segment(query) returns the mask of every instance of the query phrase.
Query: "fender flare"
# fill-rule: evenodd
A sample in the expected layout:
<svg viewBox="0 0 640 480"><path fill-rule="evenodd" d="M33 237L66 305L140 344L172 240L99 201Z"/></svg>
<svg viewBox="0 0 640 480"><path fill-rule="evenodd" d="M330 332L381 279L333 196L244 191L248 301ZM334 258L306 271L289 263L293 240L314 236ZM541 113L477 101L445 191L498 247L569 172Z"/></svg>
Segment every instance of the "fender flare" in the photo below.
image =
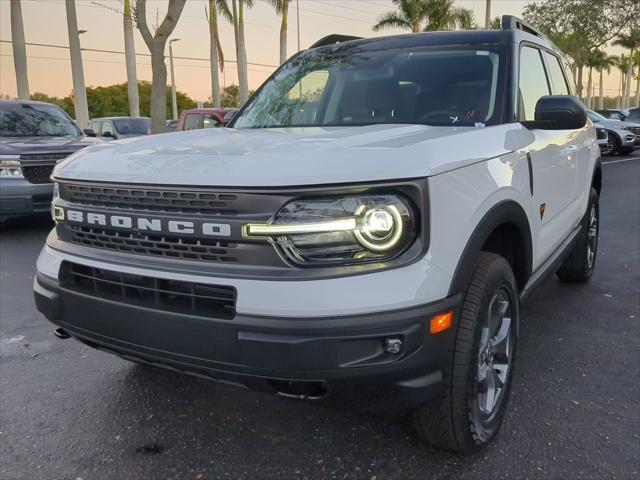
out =
<svg viewBox="0 0 640 480"><path fill-rule="evenodd" d="M514 200L504 200L493 206L482 218L475 228L470 237L457 264L449 290L449 296L465 291L477 259L485 242L495 229L503 225L508 225L514 227L520 236L524 248L522 266L522 271L514 273L519 281L521 289L532 273L533 247L530 225L526 214L522 207Z"/></svg>

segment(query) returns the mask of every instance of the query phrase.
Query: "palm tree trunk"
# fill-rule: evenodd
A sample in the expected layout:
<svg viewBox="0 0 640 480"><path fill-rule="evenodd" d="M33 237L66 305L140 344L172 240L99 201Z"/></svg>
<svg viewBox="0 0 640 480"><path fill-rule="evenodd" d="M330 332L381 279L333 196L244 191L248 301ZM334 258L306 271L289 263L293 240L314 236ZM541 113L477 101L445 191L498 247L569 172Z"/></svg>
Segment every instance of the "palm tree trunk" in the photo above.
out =
<svg viewBox="0 0 640 480"><path fill-rule="evenodd" d="M74 108L76 121L81 128L87 128L89 119L87 100L79 36L76 11L75 0L66 0L66 8L68 32L74 92Z"/></svg>
<svg viewBox="0 0 640 480"><path fill-rule="evenodd" d="M18 98L21 100L29 100L30 96L29 91L26 50L24 30L20 0L11 0L10 8L12 40L14 63Z"/></svg>
<svg viewBox="0 0 640 480"><path fill-rule="evenodd" d="M132 18L131 13L131 4L130 0L124 0L123 28L124 32L124 40L127 78L129 109L130 116L136 117L140 116L139 107L139 97L137 81L136 60Z"/></svg>
<svg viewBox="0 0 640 480"><path fill-rule="evenodd" d="M221 106L221 95L218 71L220 59L218 50L219 46L219 42L217 20L217 13L214 0L209 0L209 17L210 47L210 64L211 74L212 106L216 108Z"/></svg>
<svg viewBox="0 0 640 480"><path fill-rule="evenodd" d="M637 75L636 90L636 94L635 105L636 107L640 107L640 64L639 66Z"/></svg>
<svg viewBox="0 0 640 480"><path fill-rule="evenodd" d="M592 95L593 91L592 84L592 67L589 67L588 74L587 96L586 103L589 108L592 108Z"/></svg>
<svg viewBox="0 0 640 480"><path fill-rule="evenodd" d="M603 69L600 69L599 74L599 109L602 110L604 109L604 97L603 76Z"/></svg>
<svg viewBox="0 0 640 480"><path fill-rule="evenodd" d="M288 7L288 1L284 1L282 5L282 17L280 33L280 64L284 64L288 57L287 52L287 41Z"/></svg>
<svg viewBox="0 0 640 480"><path fill-rule="evenodd" d="M577 65L577 71L576 90L578 98L583 99L582 90L583 92L583 84L582 86L583 78L583 65L579 64L581 65Z"/></svg>
<svg viewBox="0 0 640 480"><path fill-rule="evenodd" d="M232 0L232 10L234 21L234 25L236 45L237 64L239 88L239 99L240 105L244 104L248 98L247 62L244 36L243 7L243 0Z"/></svg>
<svg viewBox="0 0 640 480"><path fill-rule="evenodd" d="M627 68L626 79L626 83L624 93L624 107L627 108L630 106L631 90L631 83L633 76L633 60L634 50L632 49L630 53L629 64Z"/></svg>

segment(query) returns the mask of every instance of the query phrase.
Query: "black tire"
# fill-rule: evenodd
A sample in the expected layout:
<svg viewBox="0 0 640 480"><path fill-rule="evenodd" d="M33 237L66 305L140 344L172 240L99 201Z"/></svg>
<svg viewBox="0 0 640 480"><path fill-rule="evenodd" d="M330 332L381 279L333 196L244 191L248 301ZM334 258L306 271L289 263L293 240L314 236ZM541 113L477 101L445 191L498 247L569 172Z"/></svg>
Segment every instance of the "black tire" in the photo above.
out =
<svg viewBox="0 0 640 480"><path fill-rule="evenodd" d="M492 253L481 252L468 285L458 319L455 324L456 332L451 348L450 360L443 370L443 389L440 397L418 408L415 413L415 424L419 435L433 446L467 454L479 450L489 444L499 431L508 401L513 370L519 313L517 288L514 276L509 264L503 257ZM508 358L503 378L498 374L499 370L491 361L489 370L486 352L498 358L499 343L492 343L493 338L488 319L494 317L489 311L510 316L504 343ZM491 410L481 408L490 404L488 395L482 393L481 385L488 385L489 376L495 380L500 376L501 388L495 388L495 405ZM508 310L502 312L503 300L508 302ZM485 373L487 382L480 382L481 371ZM501 333L506 319L505 315L500 326Z"/></svg>
<svg viewBox="0 0 640 480"><path fill-rule="evenodd" d="M595 267L597 252L599 229L599 199L598 194L595 188L591 188L587 209L582 221L582 229L570 255L559 268L556 273L561 280L576 283L582 283L588 281L592 275Z"/></svg>
<svg viewBox="0 0 640 480"><path fill-rule="evenodd" d="M603 150L602 153L604 156L608 156L613 155L617 152L620 147L620 142L615 134L608 132L607 141L607 149Z"/></svg>

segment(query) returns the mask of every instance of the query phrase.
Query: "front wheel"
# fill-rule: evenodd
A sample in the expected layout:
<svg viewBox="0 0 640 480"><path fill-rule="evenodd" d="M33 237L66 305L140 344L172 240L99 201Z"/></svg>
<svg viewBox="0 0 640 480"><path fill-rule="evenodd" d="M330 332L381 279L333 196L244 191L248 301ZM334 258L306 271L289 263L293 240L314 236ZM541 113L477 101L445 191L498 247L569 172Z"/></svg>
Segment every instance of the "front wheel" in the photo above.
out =
<svg viewBox="0 0 640 480"><path fill-rule="evenodd" d="M418 408L415 417L417 430L420 436L434 446L465 453L476 451L490 443L498 432L504 416L509 395L514 364L519 310L516 282L509 264L503 257L492 253L481 252L467 289L458 321L456 335L452 346L450 363L443 369L443 392L439 398Z"/></svg>
<svg viewBox="0 0 640 480"><path fill-rule="evenodd" d="M607 144L606 148L602 151L602 155L607 156L613 155L617 152L620 147L620 143L618 139L615 134L609 132L607 136Z"/></svg>
<svg viewBox="0 0 640 480"><path fill-rule="evenodd" d="M595 266L599 236L599 226L600 222L599 213L599 197L595 188L591 188L587 210L581 222L581 231L569 256L557 271L556 273L561 280L570 282L581 283L586 282L592 276Z"/></svg>

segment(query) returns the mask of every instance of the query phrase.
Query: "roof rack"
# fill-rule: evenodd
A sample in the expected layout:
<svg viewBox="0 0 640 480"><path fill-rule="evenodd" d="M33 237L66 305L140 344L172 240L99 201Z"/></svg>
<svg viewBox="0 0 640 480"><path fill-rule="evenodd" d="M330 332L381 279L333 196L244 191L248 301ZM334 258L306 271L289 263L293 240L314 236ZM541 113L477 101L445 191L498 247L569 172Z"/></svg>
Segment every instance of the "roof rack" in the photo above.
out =
<svg viewBox="0 0 640 480"><path fill-rule="evenodd" d="M308 48L315 48L334 44L352 40L358 40L364 38L362 37L336 34L332 34L322 38L314 43Z"/></svg>
<svg viewBox="0 0 640 480"><path fill-rule="evenodd" d="M504 30L512 30L517 29L534 35L543 38L547 37L540 31L534 27L526 23L521 19L517 17L510 15L502 15L501 28Z"/></svg>

